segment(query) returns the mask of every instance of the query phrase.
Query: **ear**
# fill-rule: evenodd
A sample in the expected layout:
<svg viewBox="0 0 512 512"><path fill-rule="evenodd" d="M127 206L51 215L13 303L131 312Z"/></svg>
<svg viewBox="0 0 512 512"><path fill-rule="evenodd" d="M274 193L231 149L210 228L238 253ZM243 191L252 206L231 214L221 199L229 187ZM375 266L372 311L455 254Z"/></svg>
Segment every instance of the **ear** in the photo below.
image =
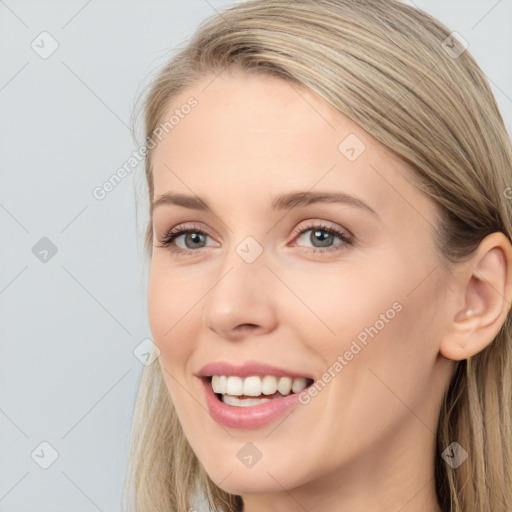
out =
<svg viewBox="0 0 512 512"><path fill-rule="evenodd" d="M478 353L493 341L505 321L512 304L512 245L506 236L500 232L495 232L484 238L471 259L463 263L452 277L455 284L455 297L453 303L457 305L450 312L447 326L440 341L440 351L443 356L452 360L459 360L466 359Z"/></svg>

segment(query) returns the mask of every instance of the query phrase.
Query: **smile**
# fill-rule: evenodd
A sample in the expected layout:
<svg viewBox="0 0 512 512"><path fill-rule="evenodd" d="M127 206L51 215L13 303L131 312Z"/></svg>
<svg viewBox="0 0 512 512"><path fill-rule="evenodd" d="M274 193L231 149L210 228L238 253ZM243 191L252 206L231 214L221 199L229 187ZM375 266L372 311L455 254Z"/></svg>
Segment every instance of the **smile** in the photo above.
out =
<svg viewBox="0 0 512 512"><path fill-rule="evenodd" d="M241 429L254 429L262 427L271 423L300 404L298 395L314 383L313 375L254 361L248 361L237 364L224 361L210 362L194 374L200 381L208 412L217 423L226 427Z"/></svg>
<svg viewBox="0 0 512 512"><path fill-rule="evenodd" d="M213 391L223 403L236 407L247 407L257 405L292 394L300 392L314 382L310 379L302 377L294 378L286 376L281 377L277 377L273 375L266 375L262 377L257 375L244 378L237 376L215 375L211 377L211 384Z"/></svg>

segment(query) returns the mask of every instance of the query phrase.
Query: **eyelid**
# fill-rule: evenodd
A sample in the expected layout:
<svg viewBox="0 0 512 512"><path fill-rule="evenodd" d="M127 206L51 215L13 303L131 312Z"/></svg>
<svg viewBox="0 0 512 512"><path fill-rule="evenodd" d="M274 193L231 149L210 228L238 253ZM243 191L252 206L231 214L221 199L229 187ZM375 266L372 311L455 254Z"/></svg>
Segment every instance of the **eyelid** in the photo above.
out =
<svg viewBox="0 0 512 512"><path fill-rule="evenodd" d="M212 229L208 227L203 227L202 223L197 223L197 221L193 221L189 222L184 222L180 223L169 229L165 229L163 232L162 238L166 238L172 234L176 234L178 236L187 232L197 232L202 233L213 239L210 233ZM214 236L217 236L216 232Z"/></svg>
<svg viewBox="0 0 512 512"><path fill-rule="evenodd" d="M155 247L163 248L179 255L191 254L200 252L200 250L196 250L176 248L173 243L175 239L190 232L199 233L213 240L212 236L208 232L208 230L203 228L192 221L191 223L184 222L179 224L168 230L164 231L163 235L160 239L160 245L155 245Z"/></svg>
<svg viewBox="0 0 512 512"><path fill-rule="evenodd" d="M341 240L341 244L330 247L312 247L304 252L322 253L332 253L346 248L354 244L354 237L351 232L341 227L329 225L326 221L320 220L309 219L307 225L301 224L294 229L293 234L292 247L303 247L298 245L294 242L298 237L303 236L306 232L314 229L318 231L323 231ZM207 230L193 223L184 222L179 224L165 232L160 245L155 247L165 248L178 255L184 255L198 253L207 247L203 247L196 249L187 249L177 248L173 240L189 233L198 233L214 240Z"/></svg>
<svg viewBox="0 0 512 512"><path fill-rule="evenodd" d="M294 235L303 233L303 232L313 228L322 229L339 232L343 234L348 238L353 238L352 233L348 230L344 228L332 224L327 221L314 219L311 219L305 222L309 223L306 225L299 224L292 233Z"/></svg>
<svg viewBox="0 0 512 512"><path fill-rule="evenodd" d="M330 226L324 221L312 220L307 226L300 226L295 229L293 233L298 235L294 237L293 246L297 246L295 241L309 231L314 230L327 232L333 236L338 238L341 240L341 244L340 244L325 248L319 247L311 247L304 252L313 253L333 253L340 250L344 250L348 248L347 246L353 246L355 242L355 237L348 230L335 226Z"/></svg>

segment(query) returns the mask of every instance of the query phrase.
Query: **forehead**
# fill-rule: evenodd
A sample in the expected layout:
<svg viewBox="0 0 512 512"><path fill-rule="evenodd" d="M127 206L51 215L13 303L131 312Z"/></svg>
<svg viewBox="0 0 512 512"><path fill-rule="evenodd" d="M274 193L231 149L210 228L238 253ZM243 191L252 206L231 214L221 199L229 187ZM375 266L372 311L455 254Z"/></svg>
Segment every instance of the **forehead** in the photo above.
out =
<svg viewBox="0 0 512 512"><path fill-rule="evenodd" d="M407 164L350 119L337 111L312 91L272 76L227 72L217 76L208 76L173 99L163 118L168 119L193 97L197 103L193 109L184 109L178 123L158 143L152 157L155 197L170 190L207 196L221 193L224 201L231 199L246 204L292 190L341 190L365 197L376 208L387 208L389 201L400 202L405 197L412 201L423 200L427 209L428 198L417 198L421 194L410 182L414 175Z"/></svg>

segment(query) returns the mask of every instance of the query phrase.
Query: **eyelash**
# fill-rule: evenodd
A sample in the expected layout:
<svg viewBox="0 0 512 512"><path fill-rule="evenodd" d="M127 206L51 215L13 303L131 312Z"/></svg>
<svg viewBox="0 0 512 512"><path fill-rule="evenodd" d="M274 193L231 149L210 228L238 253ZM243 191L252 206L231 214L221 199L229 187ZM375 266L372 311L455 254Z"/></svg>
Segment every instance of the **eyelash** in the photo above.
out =
<svg viewBox="0 0 512 512"><path fill-rule="evenodd" d="M293 233L293 235L301 235L306 232L312 230L325 232L341 239L343 243L335 248L322 249L320 248L313 248L313 250L307 251L304 251L310 253L331 253L340 250L346 249L346 245L354 245L353 237L346 234L332 227L320 224L313 224L309 226L296 229ZM185 229L181 225L172 229L165 234L163 240L156 247L168 249L170 252L184 255L197 253L201 249L191 250L177 248L172 244L176 238L183 234L191 233L200 234L206 236L210 236L205 231L195 226L190 226Z"/></svg>

